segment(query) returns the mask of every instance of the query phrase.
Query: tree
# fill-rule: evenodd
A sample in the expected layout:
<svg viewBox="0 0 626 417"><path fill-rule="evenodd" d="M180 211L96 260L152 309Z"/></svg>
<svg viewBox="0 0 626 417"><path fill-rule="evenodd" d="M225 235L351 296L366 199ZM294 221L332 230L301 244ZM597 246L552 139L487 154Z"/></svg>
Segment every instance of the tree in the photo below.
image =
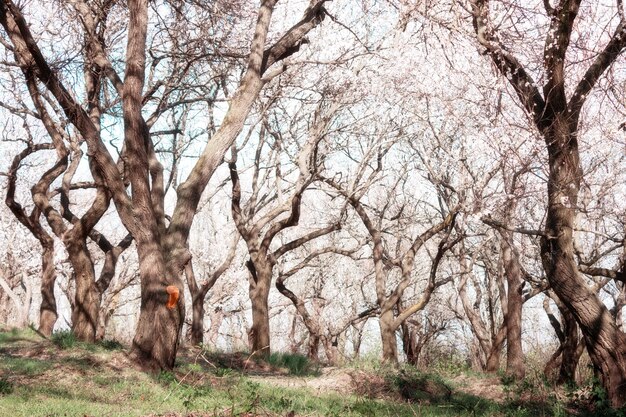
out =
<svg viewBox="0 0 626 417"><path fill-rule="evenodd" d="M13 248L9 245L7 248L6 256L0 268L0 288L2 288L2 292L0 292L0 322L8 324L12 321L15 327L20 328L27 327L29 320L29 312L32 301L32 286L29 281L27 271L19 269L13 253ZM13 315L13 320L10 319Z"/></svg>
<svg viewBox="0 0 626 417"><path fill-rule="evenodd" d="M450 278L437 280L437 269L445 253L455 245L460 239L449 240L460 206L451 207L448 213L440 213L442 220L429 227L415 237L408 239L408 245L402 248L403 236L396 234L396 256L389 254L383 239L383 232L392 236L393 232L384 229L384 221L389 218L393 221L400 218L405 206L400 207L397 214L389 216L393 194L403 180L402 174L389 189L390 195L388 195L381 209L375 211L378 218L371 217L362 200L382 168L383 152L379 151L377 155L377 164L363 184L353 183L353 188L349 189L330 178L323 178L325 182L347 199L369 233L372 243L372 251L375 273L377 304L380 309L379 323L383 348L382 356L384 361L397 363L398 359L396 332L407 319L424 308L437 288L449 282ZM439 233L446 231L438 246L436 254L432 260L429 276L418 300L407 308L400 311L397 308L402 299L404 292L415 280L413 273L416 255L422 246ZM393 285L393 271L396 267L401 277Z"/></svg>
<svg viewBox="0 0 626 417"><path fill-rule="evenodd" d="M314 114L304 141L295 161L297 176L294 184L284 189L285 175L290 172L283 173L280 160L284 156L281 151L284 145L282 134L276 133L266 120L259 130L259 138L254 158L254 171L252 175L252 190L246 202L242 205L242 189L237 166L238 149L233 146L232 159L229 164L232 186L232 217L242 238L246 243L250 257L246 264L249 273L250 295L253 322L249 334L252 353L268 358L270 351L270 336L268 298L275 265L279 259L287 253L311 241L341 228L340 220L273 248L272 243L279 234L298 225L300 220L303 195L316 179L323 157L323 152L319 147L326 136L334 115L336 105L326 106L327 99L323 98ZM263 148L267 146L276 160L262 161ZM275 166L274 176L262 172L265 163ZM264 181L272 182L268 188ZM271 188L276 182L276 189Z"/></svg>
<svg viewBox="0 0 626 417"><path fill-rule="evenodd" d="M544 298L543 307L554 330L559 342L559 346L544 367L544 373L548 378L552 378L553 371L558 367L559 369L556 382L560 384L569 383L575 383L576 370L580 357L585 349L584 341L579 339L579 328L574 317L571 313L552 291L547 291L547 297ZM550 300L554 301L557 307L561 317L560 322L553 313L550 306ZM558 361L560 357L560 366Z"/></svg>
<svg viewBox="0 0 626 417"><path fill-rule="evenodd" d="M121 220L136 242L140 267L142 294L141 312L133 345L133 355L137 361L150 368L171 368L174 364L184 311L182 296L175 309L167 309L167 287L176 287L181 295L183 290L180 276L190 258L186 242L201 195L225 153L238 135L253 104L264 85L284 70L283 66L274 66L298 51L307 33L320 23L325 14L323 6L326 0L311 1L302 19L289 29L272 45L266 46L272 13L277 0L265 0L260 5L246 71L230 101L229 108L220 126L210 140L185 181L177 189L177 202L167 227L165 218L162 167L155 154L148 126L142 115L146 69L146 41L148 30L148 2L144 0L128 2L128 27L124 78L118 75L96 29L97 16L106 16L110 10L109 3L93 8L81 1L72 2L83 23L83 31L88 50L92 51L98 71L108 79L121 100L124 128L123 168L118 167L104 142L97 125L86 108L79 103L59 74L45 57L20 8L10 0L3 0L0 4L0 21L11 43L13 51L26 79L36 79L50 92L71 124L86 142L91 164L111 195ZM128 182L133 192L129 195L126 188Z"/></svg>
<svg viewBox="0 0 626 417"><path fill-rule="evenodd" d="M304 258L286 270L280 267L275 286L280 293L291 301L296 310L296 317L300 318L308 333L308 341L307 356L314 360L319 360L319 347L323 345L328 362L333 365L339 362L338 340L344 332L378 313L378 307L368 308L355 314L353 313L333 320L324 320L323 313L331 307L336 307L324 292L329 276L336 276L337 269L324 268L324 265L333 265L329 258L334 255L354 258L356 252L360 250L364 243L359 241L355 247L347 249L341 244L334 242L328 243L324 242L317 248L309 250ZM311 293L310 297L298 295L291 289L287 287L287 279L312 267L317 268L308 274L305 282L306 290ZM343 298L348 298L346 291L339 291ZM312 262L319 261L317 265Z"/></svg>
<svg viewBox="0 0 626 417"><path fill-rule="evenodd" d="M581 0L561 0L553 7L548 0L543 3L549 21L544 47L542 64L545 81L541 92L528 66L514 56L493 20L490 2L486 0L471 0L471 8L474 28L479 43L499 71L509 82L534 126L545 141L549 162L547 218L541 244L542 259L547 278L559 298L572 313L580 326L592 361L601 372L601 376L612 405L618 408L626 403L626 336L617 328L607 308L585 283L576 266L573 240L579 193L583 176L580 160L579 137L579 125L582 108L600 79L626 48L626 22L621 2L617 2L616 19L612 19L613 32L608 35L609 40L593 58L578 80L572 80L575 86L570 92L565 86L571 77L566 65L571 58L567 56L581 4Z"/></svg>
<svg viewBox="0 0 626 417"><path fill-rule="evenodd" d="M36 205L29 215L26 210L15 198L19 168L25 159L39 150L50 148L50 143L38 145L29 140L25 149L15 156L7 173L8 183L5 201L12 213L19 222L28 229L33 236L39 241L41 248L41 280L40 289L42 298L40 309L38 331L47 336L51 335L58 316L54 291L56 276L54 261L54 240L40 223L41 212ZM45 181L45 176L39 179L40 183Z"/></svg>
<svg viewBox="0 0 626 417"><path fill-rule="evenodd" d="M186 266L185 274L192 301L192 318L190 340L193 345L201 345L204 341L204 321L205 311L204 306L207 294L214 286L217 281L229 267L235 257L238 241L239 243L239 235L235 233L235 237L232 242L224 260L198 284L191 259Z"/></svg>

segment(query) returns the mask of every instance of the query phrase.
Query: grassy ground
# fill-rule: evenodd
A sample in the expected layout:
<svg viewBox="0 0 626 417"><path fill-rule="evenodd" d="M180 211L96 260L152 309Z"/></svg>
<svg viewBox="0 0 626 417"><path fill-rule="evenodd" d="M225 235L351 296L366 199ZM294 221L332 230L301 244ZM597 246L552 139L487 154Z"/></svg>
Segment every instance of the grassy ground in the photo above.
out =
<svg viewBox="0 0 626 417"><path fill-rule="evenodd" d="M564 416L573 414L559 402L535 400L507 394L505 398L482 398L468 393L464 387L475 385L470 377L456 382L406 369L394 371L362 367L329 370L312 366L298 357L275 355L268 363L252 361L244 354L219 355L195 350L183 351L175 372L149 375L135 368L119 344L107 341L96 345L78 343L70 333L57 334L50 340L43 339L31 330L0 333L0 416L321 416Z"/></svg>

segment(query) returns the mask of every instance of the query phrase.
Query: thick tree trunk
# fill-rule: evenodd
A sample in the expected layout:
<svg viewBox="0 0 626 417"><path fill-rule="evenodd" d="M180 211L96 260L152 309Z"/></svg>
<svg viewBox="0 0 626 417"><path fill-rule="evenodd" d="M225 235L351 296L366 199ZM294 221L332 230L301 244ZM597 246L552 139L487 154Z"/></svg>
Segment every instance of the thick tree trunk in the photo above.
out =
<svg viewBox="0 0 626 417"><path fill-rule="evenodd" d="M382 310L379 319L379 325L381 334L382 348L382 353L383 361L393 364L397 364L398 360L397 343L394 322L394 315L392 309Z"/></svg>
<svg viewBox="0 0 626 417"><path fill-rule="evenodd" d="M548 208L546 223L546 236L542 237L541 247L542 259L548 280L558 297L573 314L582 331L590 357L595 367L600 370L603 384L614 407L623 407L626 403L626 335L619 331L608 310L599 298L587 285L580 275L574 258L573 235L574 221L582 171L580 166L575 130L569 130L568 121L557 118L545 136L549 153Z"/></svg>
<svg viewBox="0 0 626 417"><path fill-rule="evenodd" d="M179 276L180 270L173 268L166 268L158 243L141 242L137 241L141 282L141 308L135 336L131 352L131 356L143 366L150 369L170 369L174 367L182 324L184 320L184 301L181 295L176 304L172 309L167 307L169 295L166 289L170 286L175 286L182 295L183 285Z"/></svg>
<svg viewBox="0 0 626 417"><path fill-rule="evenodd" d="M250 289L250 297L252 304L252 326L250 330L251 352L257 356L265 358L269 356L271 350L270 343L270 330L269 319L268 296L268 286L261 285Z"/></svg>
<svg viewBox="0 0 626 417"><path fill-rule="evenodd" d="M148 0L128 1L129 20L124 83L122 95L124 122L124 133L128 156L126 163L132 191L132 205L120 194L113 193L114 201L117 197L118 212L123 213L137 246L141 283L141 299L140 314L131 354L143 367L154 369L173 369L184 317L183 283L180 276L186 262L181 262L182 254L175 252L164 252L162 242L166 234L163 213L163 181L151 181L149 174L158 176L158 167L149 165L159 162L151 160L151 140L147 126L142 116L142 100L145 77L146 43L148 20ZM169 286L177 290L177 301L169 305ZM132 221L127 215L130 208ZM114 184L106 182L109 187Z"/></svg>
<svg viewBox="0 0 626 417"><path fill-rule="evenodd" d="M525 375L524 355L523 355L521 335L522 331L522 310L523 300L522 293L524 282L522 278L522 272L519 263L519 258L513 245L511 232L502 233L501 244L501 250L507 281L508 288L507 295L507 313L505 317L506 322L507 342L507 374L514 377L519 380L523 379Z"/></svg>
<svg viewBox="0 0 626 417"><path fill-rule="evenodd" d="M50 336L53 332L54 326L58 317L54 289L56 278L56 273L54 265L54 245L51 238L42 243L42 272L41 291L42 299L40 309L39 332L46 336Z"/></svg>

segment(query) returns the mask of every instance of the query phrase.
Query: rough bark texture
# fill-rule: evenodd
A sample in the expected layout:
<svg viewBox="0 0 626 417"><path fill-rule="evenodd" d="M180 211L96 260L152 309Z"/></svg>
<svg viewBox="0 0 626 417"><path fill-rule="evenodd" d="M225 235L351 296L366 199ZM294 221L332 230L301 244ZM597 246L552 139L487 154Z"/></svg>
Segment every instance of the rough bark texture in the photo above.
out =
<svg viewBox="0 0 626 417"><path fill-rule="evenodd" d="M69 258L74 272L75 286L75 301L72 312L72 330L78 339L84 341L95 342L96 337L96 333L99 317L100 295L95 286L95 275L94 266L88 253L85 240L77 242L72 242L68 247Z"/></svg>
<svg viewBox="0 0 626 417"><path fill-rule="evenodd" d="M200 345L204 343L204 325L203 327L204 319L204 296L192 296L192 318L191 335L190 340L193 345Z"/></svg>
<svg viewBox="0 0 626 417"><path fill-rule="evenodd" d="M392 308L380 313L379 320L379 326L381 334L382 348L382 357L383 361L394 364L398 362L397 340L396 333L396 329L393 311Z"/></svg>
<svg viewBox="0 0 626 417"><path fill-rule="evenodd" d="M522 312L523 300L522 291L524 284L519 262L519 256L516 250L513 246L512 236L512 232L503 232L501 242L501 253L502 253L508 288L507 293L507 313L505 317L507 348L507 366L506 370L507 374L514 377L519 380L523 379L525 375L524 355L522 348Z"/></svg>
<svg viewBox="0 0 626 417"><path fill-rule="evenodd" d="M249 294L252 306L252 325L249 331L249 336L251 352L255 355L262 357L268 357L271 351L270 340L269 309L268 302L269 292L272 276L272 271L269 265L263 260L257 260L256 264L260 267L255 266L252 261L248 261L247 265L249 272Z"/></svg>
<svg viewBox="0 0 626 417"><path fill-rule="evenodd" d="M46 336L50 336L53 332L54 326L58 317L57 312L56 301L54 293L54 288L56 280L56 273L54 265L54 246L51 237L42 246L42 275L41 290L42 300L40 308L39 331Z"/></svg>

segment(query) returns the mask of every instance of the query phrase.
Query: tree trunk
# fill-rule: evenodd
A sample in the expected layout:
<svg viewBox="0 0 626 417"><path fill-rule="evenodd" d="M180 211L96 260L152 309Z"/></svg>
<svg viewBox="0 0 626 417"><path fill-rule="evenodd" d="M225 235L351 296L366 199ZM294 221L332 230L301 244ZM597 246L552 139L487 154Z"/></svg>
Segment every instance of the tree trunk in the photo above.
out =
<svg viewBox="0 0 626 417"><path fill-rule="evenodd" d="M522 310L523 300L522 293L524 282L522 278L522 272L519 263L519 258L517 252L513 246L512 236L512 232L503 232L501 235L501 250L507 281L508 288L507 295L507 313L505 317L506 324L507 350L507 374L514 377L519 380L523 379L525 375L524 355L523 355L521 335L522 331Z"/></svg>
<svg viewBox="0 0 626 417"><path fill-rule="evenodd" d="M42 299L40 309L39 332L46 336L50 336L53 332L54 326L58 317L54 289L56 278L56 273L54 263L54 246L52 238L45 241L42 245L42 276L41 289Z"/></svg>
<svg viewBox="0 0 626 417"><path fill-rule="evenodd" d="M319 355L320 337L311 333L309 335L307 357L312 360L317 361L319 360Z"/></svg>
<svg viewBox="0 0 626 417"><path fill-rule="evenodd" d="M204 340L204 294L200 294L197 296L192 296L192 316L191 339L191 343L195 346L203 344Z"/></svg>
<svg viewBox="0 0 626 417"><path fill-rule="evenodd" d="M210 346L215 347L219 334L219 330L224 320L225 314L221 307L216 307L211 317L210 324L208 332L208 337L207 344Z"/></svg>
<svg viewBox="0 0 626 417"><path fill-rule="evenodd" d="M338 336L331 335L330 337L324 335L321 339L324 346L325 353L329 364L332 366L340 365L340 356L338 346Z"/></svg>
<svg viewBox="0 0 626 417"><path fill-rule="evenodd" d="M365 321L361 326L359 329L357 326L354 326L354 332L356 333L353 337L353 355L355 359L361 358L360 357L360 349L362 344L363 334L363 330L365 325Z"/></svg>
<svg viewBox="0 0 626 417"><path fill-rule="evenodd" d="M95 275L94 266L88 253L85 240L77 242L66 242L66 247L68 251L70 262L74 271L76 290L74 307L72 311L72 330L79 340L93 343L96 339L96 335L100 305L100 295L95 286Z"/></svg>
<svg viewBox="0 0 626 417"><path fill-rule="evenodd" d="M619 331L608 310L599 298L587 285L579 273L574 257L573 237L574 221L582 171L580 167L576 134L563 115L554 120L545 136L549 154L548 207L546 222L546 236L542 237L541 248L542 259L549 282L559 298L573 314L583 333L590 357L595 367L600 370L603 383L613 407L623 407L626 403L626 335Z"/></svg>
<svg viewBox="0 0 626 417"><path fill-rule="evenodd" d="M563 328L564 338L561 351L561 362L557 384L575 383L575 377L578 364L579 356L577 356L577 350L579 345L583 341L579 341L578 326L573 315L560 303L556 303L560 311L563 322Z"/></svg>
<svg viewBox="0 0 626 417"><path fill-rule="evenodd" d="M416 366L418 362L419 357L419 353L417 350L417 332L411 330L408 324L405 322L401 324L402 336L402 342L403 350L406 356L407 362L408 363Z"/></svg>
<svg viewBox="0 0 626 417"><path fill-rule="evenodd" d="M250 346L252 354L265 358L269 357L271 349L270 346L270 335L269 312L268 301L270 286L272 275L272 270L267 266L261 266L255 270L250 281L249 294L252 305L252 326L249 332Z"/></svg>
<svg viewBox="0 0 626 417"><path fill-rule="evenodd" d="M131 353L132 357L141 365L149 369L172 369L175 363L177 349L184 319L184 301L182 296L178 300L177 304L171 309L167 307L169 294L166 290L168 286L175 286L182 295L183 285L179 275L180 271L174 268L165 269L165 264L158 243L141 242L137 241L137 248L139 259L141 286L141 309Z"/></svg>
<svg viewBox="0 0 626 417"><path fill-rule="evenodd" d="M488 355L487 360L485 367L485 371L488 372L493 373L498 371L500 366L500 359L504 343L507 337L507 329L505 324L503 324L498 331L493 341L492 342L491 349ZM505 317L505 322L506 324L506 315Z"/></svg>
<svg viewBox="0 0 626 417"><path fill-rule="evenodd" d="M387 309L380 312L379 324L381 335L383 361L393 364L397 364L398 362L397 343L395 330L393 309Z"/></svg>

